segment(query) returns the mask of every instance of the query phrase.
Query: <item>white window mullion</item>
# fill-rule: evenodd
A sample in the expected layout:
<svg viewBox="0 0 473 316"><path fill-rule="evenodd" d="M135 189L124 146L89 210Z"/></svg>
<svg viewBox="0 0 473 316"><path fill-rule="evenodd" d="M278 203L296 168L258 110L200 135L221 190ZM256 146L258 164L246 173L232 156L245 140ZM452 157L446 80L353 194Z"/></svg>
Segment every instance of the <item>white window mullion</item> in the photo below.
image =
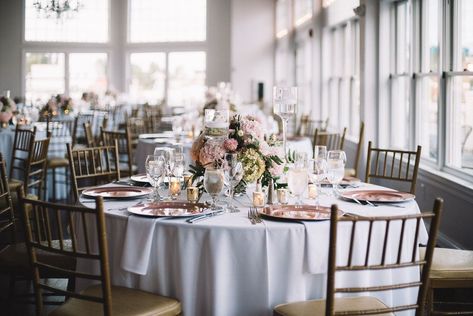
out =
<svg viewBox="0 0 473 316"><path fill-rule="evenodd" d="M70 87L70 73L69 52L65 52L65 69L64 74L65 72L65 79L64 77L65 83L65 89L64 93L65 95L69 95Z"/></svg>

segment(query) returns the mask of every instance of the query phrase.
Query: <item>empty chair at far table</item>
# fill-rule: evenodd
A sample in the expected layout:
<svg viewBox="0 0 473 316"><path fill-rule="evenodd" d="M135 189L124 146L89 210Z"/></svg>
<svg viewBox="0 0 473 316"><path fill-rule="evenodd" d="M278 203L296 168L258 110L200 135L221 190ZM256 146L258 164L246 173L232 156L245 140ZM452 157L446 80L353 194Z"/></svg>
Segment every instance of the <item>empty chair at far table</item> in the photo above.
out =
<svg viewBox="0 0 473 316"><path fill-rule="evenodd" d="M117 143L115 142L114 146L101 146L85 148L72 149L69 143L67 146L68 157L71 174L71 180L74 198L76 202L79 200L80 193L87 188L106 183L119 180L120 176L119 161Z"/></svg>
<svg viewBox="0 0 473 316"><path fill-rule="evenodd" d="M310 119L310 115L305 114L301 116L300 122L297 133L298 136L308 136L312 137L314 135L315 129L319 129L319 131L323 131L323 132L327 131L328 126L329 122L329 117L325 120L318 120Z"/></svg>
<svg viewBox="0 0 473 316"><path fill-rule="evenodd" d="M130 176L137 173L138 167L133 163L132 146L132 142L130 132L127 126L124 131L115 131L105 130L101 128L101 136L102 144L105 145L112 146L117 142L118 146L120 173L124 176Z"/></svg>
<svg viewBox="0 0 473 316"><path fill-rule="evenodd" d="M345 127L341 133L336 132L320 131L319 129L315 129L313 140L313 146L326 146L328 151L331 150L343 150L347 128Z"/></svg>
<svg viewBox="0 0 473 316"><path fill-rule="evenodd" d="M372 179L382 179L411 184L410 185L409 193L415 194L416 187L416 183L421 155L421 146L417 146L417 151L412 151L381 148L373 148L371 140L368 144L367 161L365 177L365 182L370 183Z"/></svg>
<svg viewBox="0 0 473 316"><path fill-rule="evenodd" d="M66 205L26 199L21 199L22 204L31 208L32 212L24 212L27 225L27 243L34 283L36 302L36 315L43 315L43 291L65 295L69 297L66 303L51 312L50 316L71 315L107 315L162 315L175 316L181 314L181 306L178 300L142 291L111 285L107 238L104 215L103 198L97 197L95 209ZM91 286L79 293L69 290L65 290L54 284L43 282L45 271L55 271L63 273L71 278L77 278L92 280L99 283ZM49 262L40 257L40 253L60 255L66 259L80 258L85 262L99 262L100 268L98 273L77 272L73 269L64 270L57 262ZM56 233L59 238L58 242L52 243L51 234L37 232L35 227L43 227L44 231ZM84 221L86 217L93 218L87 225L75 225L74 221ZM97 241L91 243L92 235L98 235ZM70 236L71 241L70 246L64 242ZM84 237L82 243L78 236ZM50 225L57 222L56 226Z"/></svg>
<svg viewBox="0 0 473 316"><path fill-rule="evenodd" d="M359 176L359 163L361 158L361 154L363 149L364 137L364 122L360 122L360 127L358 141L353 168L346 168L345 170L345 174L346 176L357 177Z"/></svg>
<svg viewBox="0 0 473 316"><path fill-rule="evenodd" d="M442 199L436 199L432 213L423 213L412 215L385 217L359 217L351 216L339 218L338 207L332 204L330 226L330 240L328 264L328 272L326 296L326 300L314 300L282 304L275 307L274 316L323 315L329 316L338 315L391 315L395 312L415 310L416 315L423 315L427 293L427 288L433 252L435 245L443 203ZM390 269L393 273L394 278L388 283L378 281L379 285L368 285L344 287L336 287L336 272L353 273L380 269ZM400 305L390 306L372 296L364 296L360 293L405 289L419 287L416 302L405 302ZM388 261L386 254L387 237L390 229L396 221L401 223L401 234L395 261ZM373 260L370 251L370 245L374 243L372 232L373 225L383 224L386 230L383 245L382 257ZM419 229L423 219L431 219L428 243L425 258L419 258L418 237ZM343 224L349 224L351 229L348 253L339 254L337 247L337 228ZM361 258L364 258L363 262L355 262L358 254L354 252L354 246L357 227L366 228L360 227L363 222L369 226L368 239L359 242L367 245L359 249L364 249ZM422 268L419 281L405 282L400 276L409 267ZM357 292L357 296L343 297L335 297L335 293L353 294ZM404 229L409 221L416 225L414 230ZM412 231L412 238L406 238L406 234ZM407 252L409 256L402 256L403 252ZM339 259L344 258L344 262L340 264Z"/></svg>

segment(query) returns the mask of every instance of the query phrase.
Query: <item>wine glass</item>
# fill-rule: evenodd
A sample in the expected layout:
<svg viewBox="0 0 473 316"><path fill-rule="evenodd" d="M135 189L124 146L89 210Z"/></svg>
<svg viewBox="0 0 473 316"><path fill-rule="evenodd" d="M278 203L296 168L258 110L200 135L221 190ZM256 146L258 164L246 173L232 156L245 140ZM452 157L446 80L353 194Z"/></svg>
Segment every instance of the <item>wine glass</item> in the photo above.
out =
<svg viewBox="0 0 473 316"><path fill-rule="evenodd" d="M297 103L297 87L277 87L277 86L273 88L273 108L274 114L280 117L282 122L283 145L284 155L287 163L287 157L286 159L287 151L286 146L287 134L286 136L287 129L287 125L290 118L295 115L296 111Z"/></svg>
<svg viewBox="0 0 473 316"><path fill-rule="evenodd" d="M230 202L228 208L231 212L238 212L238 208L233 204L234 198L234 191L235 187L241 180L243 176L243 167L242 162L238 161L236 153L226 153L225 156L225 161L226 165L225 172L225 177L229 187L229 192Z"/></svg>
<svg viewBox="0 0 473 316"><path fill-rule="evenodd" d="M205 134L206 138L223 138L228 135L229 125L229 110L224 110L206 109L204 118Z"/></svg>
<svg viewBox="0 0 473 316"><path fill-rule="evenodd" d="M327 163L326 159L318 158L310 160L310 177L312 182L316 184L317 190L316 207L318 208L320 204L320 186L322 181L326 178L327 174Z"/></svg>
<svg viewBox="0 0 473 316"><path fill-rule="evenodd" d="M177 143L178 141L179 143L183 128L183 120L181 117L177 116L173 118L172 125L172 130Z"/></svg>
<svg viewBox="0 0 473 316"><path fill-rule="evenodd" d="M334 150L328 152L327 157L327 176L328 180L332 185L334 196L337 191L338 184L342 181L345 173L346 155L344 151L340 150Z"/></svg>
<svg viewBox="0 0 473 316"><path fill-rule="evenodd" d="M205 170L204 177L204 187L208 194L211 195L212 199L211 209L214 210L220 209L216 205L218 196L222 190L224 186L224 174L223 169L209 169L211 168Z"/></svg>
<svg viewBox="0 0 473 316"><path fill-rule="evenodd" d="M158 187L160 184L163 175L165 171L165 162L163 156L148 155L145 162L145 167L148 178L153 187L154 191L154 201L158 201L162 199L158 191Z"/></svg>
<svg viewBox="0 0 473 316"><path fill-rule="evenodd" d="M315 146L314 147L314 159L327 159L327 147L325 146L321 146L317 145Z"/></svg>
<svg viewBox="0 0 473 316"><path fill-rule="evenodd" d="M306 190L308 183L308 174L307 163L299 162L294 164L289 167L288 176L288 187L292 194L296 195L296 205L301 205L301 197Z"/></svg>

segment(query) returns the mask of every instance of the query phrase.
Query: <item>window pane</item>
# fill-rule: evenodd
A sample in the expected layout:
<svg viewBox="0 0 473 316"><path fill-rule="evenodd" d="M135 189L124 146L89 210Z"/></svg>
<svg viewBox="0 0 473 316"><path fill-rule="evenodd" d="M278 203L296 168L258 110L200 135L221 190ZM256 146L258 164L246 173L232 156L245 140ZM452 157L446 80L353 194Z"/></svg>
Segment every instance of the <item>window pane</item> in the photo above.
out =
<svg viewBox="0 0 473 316"><path fill-rule="evenodd" d="M132 53L130 57L131 76L129 86L129 91L130 97L140 103L148 102L152 104L158 104L164 99L166 70L165 57L165 53Z"/></svg>
<svg viewBox="0 0 473 316"><path fill-rule="evenodd" d="M43 102L49 99L53 95L65 92L65 77L64 54L60 53L26 53L26 69L25 92L25 97L28 102Z"/></svg>
<svg viewBox="0 0 473 316"><path fill-rule="evenodd" d="M70 18L65 17L58 20L55 16L47 17L37 11L33 4L37 0L26 0L25 5L25 41L32 41L70 42L108 42L109 9L108 0L80 0L81 7L78 12L71 13Z"/></svg>
<svg viewBox="0 0 473 316"><path fill-rule="evenodd" d="M435 160L438 158L438 137L437 133L438 129L438 108L439 86L439 81L438 77L429 77L420 78L418 83L419 91L419 96L418 103L420 107L420 112L417 124L420 136L420 143L422 146L422 156Z"/></svg>
<svg viewBox="0 0 473 316"><path fill-rule="evenodd" d="M278 0L276 4L276 36L279 38L285 36L287 33L288 35L289 16L288 4L287 0Z"/></svg>
<svg viewBox="0 0 473 316"><path fill-rule="evenodd" d="M329 80L329 109L330 127L337 128L339 127L338 113L339 101L339 79L335 78Z"/></svg>
<svg viewBox="0 0 473 316"><path fill-rule="evenodd" d="M424 26L426 27L425 34L425 43L423 43L423 56L424 62L423 71L428 72L438 72L439 68L439 25L440 21L439 10L439 0L428 0L425 5L426 11L424 12L425 22Z"/></svg>
<svg viewBox="0 0 473 316"><path fill-rule="evenodd" d="M473 174L473 138L472 134L473 122L473 76L463 76L461 77L454 77L449 81L452 87L450 120L449 121L449 127L447 137L447 164L450 166L463 169L463 170Z"/></svg>
<svg viewBox="0 0 473 316"><path fill-rule="evenodd" d="M203 102L205 90L206 56L205 52L174 52L169 54L169 59L168 100L168 104L172 106L193 105Z"/></svg>
<svg viewBox="0 0 473 316"><path fill-rule="evenodd" d="M397 74L408 73L410 70L410 56L411 40L410 42L411 17L410 2L403 2L398 4L395 4L396 8L395 34L396 72Z"/></svg>
<svg viewBox="0 0 473 316"><path fill-rule="evenodd" d="M298 43L296 51L296 84L299 88L298 95L298 106L300 110L299 113L300 115L305 114L309 114L311 111L311 99L312 67L312 42L309 38Z"/></svg>
<svg viewBox="0 0 473 316"><path fill-rule="evenodd" d="M295 0L294 4L295 16L295 21L293 25L298 26L309 20L312 16L312 0Z"/></svg>
<svg viewBox="0 0 473 316"><path fill-rule="evenodd" d="M69 56L69 93L72 98L80 98L83 92L94 92L100 94L104 93L107 89L107 53L71 53Z"/></svg>
<svg viewBox="0 0 473 316"><path fill-rule="evenodd" d="M130 20L129 40L132 42L163 42L186 41L204 41L206 38L206 0L130 0Z"/></svg>
<svg viewBox="0 0 473 316"><path fill-rule="evenodd" d="M406 76L393 78L391 80L391 144L393 147L407 149L409 144L409 124L410 118L409 113L410 101L410 78Z"/></svg>
<svg viewBox="0 0 473 316"><path fill-rule="evenodd" d="M473 71L473 18L472 20L473 12L473 1L469 0L460 0L460 6L461 24L459 32L460 53L461 68L456 70L465 70Z"/></svg>

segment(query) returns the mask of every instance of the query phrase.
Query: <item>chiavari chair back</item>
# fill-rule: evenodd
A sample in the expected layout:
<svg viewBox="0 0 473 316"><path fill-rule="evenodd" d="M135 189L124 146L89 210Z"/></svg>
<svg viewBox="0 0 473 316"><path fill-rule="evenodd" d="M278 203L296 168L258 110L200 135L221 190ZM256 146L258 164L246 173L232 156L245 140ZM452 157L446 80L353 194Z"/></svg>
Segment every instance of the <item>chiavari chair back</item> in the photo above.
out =
<svg viewBox="0 0 473 316"><path fill-rule="evenodd" d="M83 129L85 138L85 142L88 148L89 147L95 147L96 145L95 137L94 137L91 124L90 122L85 122L83 125Z"/></svg>
<svg viewBox="0 0 473 316"><path fill-rule="evenodd" d="M410 193L415 194L417 177L421 155L421 146L417 146L416 151L399 150L393 149L373 148L371 140L368 144L367 163L365 177L365 182L369 183L373 179L379 179L392 180L398 182L402 182L410 184Z"/></svg>
<svg viewBox="0 0 473 316"><path fill-rule="evenodd" d="M313 142L313 146L319 145L327 147L327 150L343 150L344 146L345 137L347 129L346 126L341 133L325 132L321 131L316 128L314 134Z"/></svg>
<svg viewBox="0 0 473 316"><path fill-rule="evenodd" d="M67 144L67 148L69 163L71 174L71 181L73 188L73 192L76 203L79 199L80 193L87 188L100 184L104 184L120 179L120 174L118 148L116 140L113 146L101 146L76 149L72 149L70 144Z"/></svg>
<svg viewBox="0 0 473 316"><path fill-rule="evenodd" d="M4 159L2 153L0 153L0 254L7 249L11 244L15 243L16 239L15 216L13 209L13 206L7 178L7 173ZM0 271L2 271L2 265L0 259Z"/></svg>
<svg viewBox="0 0 473 316"><path fill-rule="evenodd" d="M349 176L354 177L358 177L359 175L359 163L360 161L363 148L364 138L364 122L360 122L360 127L358 141L353 168L347 168L345 172L346 175Z"/></svg>
<svg viewBox="0 0 473 316"><path fill-rule="evenodd" d="M315 300L298 303L290 303L276 306L273 314L286 316L305 315L380 315L412 310L419 316L423 316L428 290L428 282L437 235L443 203L443 199L437 198L434 203L433 212L424 212L416 214L385 217L373 217L347 216L341 217L336 204L331 207L329 252L328 261L327 292L325 300ZM368 285L364 281L362 286L354 286L351 281L349 287L342 287L335 281L338 274L343 272L345 279L348 272L354 274L366 271L373 273L384 270L390 270L393 276L400 276L409 268L420 269L420 278L416 280L407 280L401 277L392 277L388 281L373 279ZM362 293L374 293L384 291L407 290L405 289L418 288L416 302L396 302L389 306L380 300L372 296L362 296ZM419 255L419 234L424 220L430 220L430 224L425 257ZM341 251L337 244L339 237L347 246ZM336 297L337 293L352 294L358 295L347 297ZM339 226L349 231L338 235ZM381 251L372 245L381 244ZM362 249L361 253L354 249Z"/></svg>
<svg viewBox="0 0 473 316"><path fill-rule="evenodd" d="M113 146L116 142L118 145L119 162L120 168L120 173L124 175L130 176L137 172L137 167L133 165L132 148L132 141L130 133L128 128L126 126L125 131L112 131L101 129L101 134L102 144L108 146Z"/></svg>
<svg viewBox="0 0 473 316"><path fill-rule="evenodd" d="M29 165L28 170L26 181L24 182L25 192L26 193L30 192L38 195L36 196L41 197L44 192L45 185L46 179L47 163L48 159L48 151L50 140L50 133L48 133L48 138L40 140L35 140L33 146L33 150L31 153L28 164Z"/></svg>
<svg viewBox="0 0 473 316"><path fill-rule="evenodd" d="M29 154L33 150L33 146L36 133L36 127L30 128L23 128L18 125L16 127L11 157L11 161L9 173L9 179L13 179L21 181L25 181L27 174L27 165Z"/></svg>
<svg viewBox="0 0 473 316"><path fill-rule="evenodd" d="M329 121L329 117L325 120L316 120L310 119L310 116L306 114L301 116L301 120L297 134L299 136L307 136L312 137L314 134L316 129L318 129L320 133L321 132L326 132L328 127Z"/></svg>
<svg viewBox="0 0 473 316"><path fill-rule="evenodd" d="M43 303L42 296L44 292L60 294L69 297L65 304L54 310L50 315L164 315L181 315L181 304L176 300L142 291L111 285L106 227L103 201L103 197L96 197L94 209L85 207L50 203L22 198L21 202L25 206L30 206L31 211L25 212L27 243L32 268L36 302L36 314L40 316L43 312ZM43 281L45 271L55 271L73 278L85 279L95 283L79 293L69 289L65 290L52 284ZM98 273L80 272L73 269L67 269L57 264L45 261L39 256L40 252L45 253L50 253L73 259L79 258L88 264L99 264ZM71 240L68 244L66 238ZM52 236L57 236L55 241Z"/></svg>

